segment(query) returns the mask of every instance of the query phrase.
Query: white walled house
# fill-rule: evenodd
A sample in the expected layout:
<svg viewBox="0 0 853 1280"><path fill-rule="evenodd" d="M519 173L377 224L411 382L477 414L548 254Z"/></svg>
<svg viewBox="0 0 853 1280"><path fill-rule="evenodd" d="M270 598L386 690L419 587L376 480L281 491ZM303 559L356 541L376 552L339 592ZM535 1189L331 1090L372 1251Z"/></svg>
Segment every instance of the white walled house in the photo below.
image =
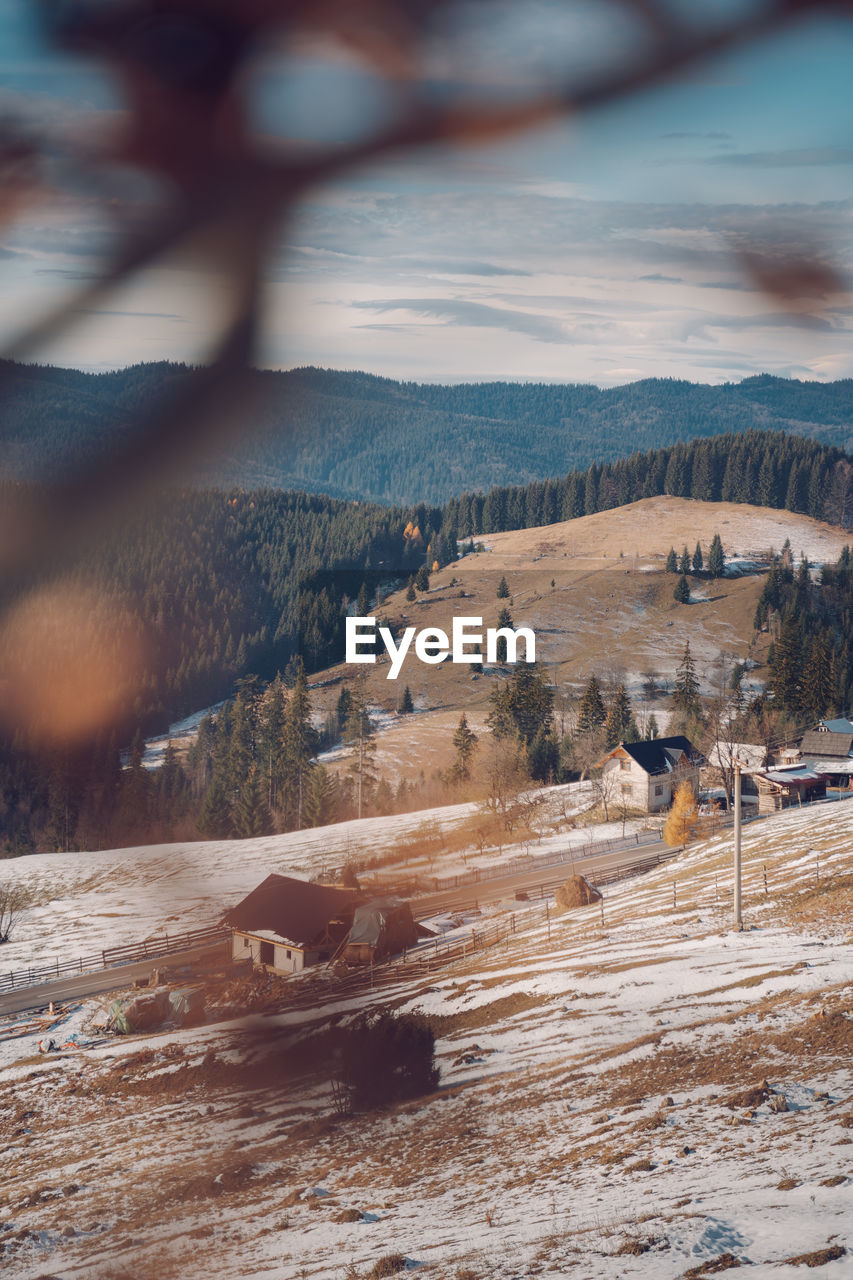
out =
<svg viewBox="0 0 853 1280"><path fill-rule="evenodd" d="M354 890L320 885L290 877L271 874L224 917L224 923L232 929L232 959L251 959L253 964L281 973L293 973L330 958L348 932L358 898Z"/></svg>
<svg viewBox="0 0 853 1280"><path fill-rule="evenodd" d="M609 787L609 802L643 810L647 812L655 812L669 807L680 784L688 780L696 794L699 789L700 768L706 762L704 757L684 735L631 743L622 742L604 757L602 763L602 775Z"/></svg>

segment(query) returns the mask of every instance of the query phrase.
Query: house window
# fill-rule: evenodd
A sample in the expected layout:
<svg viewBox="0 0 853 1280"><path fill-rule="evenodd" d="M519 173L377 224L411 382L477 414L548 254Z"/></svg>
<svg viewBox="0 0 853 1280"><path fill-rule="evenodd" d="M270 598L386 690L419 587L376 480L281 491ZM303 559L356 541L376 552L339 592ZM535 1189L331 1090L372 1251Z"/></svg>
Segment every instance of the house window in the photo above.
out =
<svg viewBox="0 0 853 1280"><path fill-rule="evenodd" d="M287 949L286 951L286 955L287 959L291 959L292 955L291 949Z"/></svg>
<svg viewBox="0 0 853 1280"><path fill-rule="evenodd" d="M627 783L621 783L621 794L624 796L630 796L633 794L631 785Z"/></svg>
<svg viewBox="0 0 853 1280"><path fill-rule="evenodd" d="M625 771L629 771L631 767L631 760L620 759L619 764L620 770Z"/></svg>
<svg viewBox="0 0 853 1280"><path fill-rule="evenodd" d="M660 783L655 784L655 788L654 792L655 796L663 796L663 785L664 784Z"/></svg>

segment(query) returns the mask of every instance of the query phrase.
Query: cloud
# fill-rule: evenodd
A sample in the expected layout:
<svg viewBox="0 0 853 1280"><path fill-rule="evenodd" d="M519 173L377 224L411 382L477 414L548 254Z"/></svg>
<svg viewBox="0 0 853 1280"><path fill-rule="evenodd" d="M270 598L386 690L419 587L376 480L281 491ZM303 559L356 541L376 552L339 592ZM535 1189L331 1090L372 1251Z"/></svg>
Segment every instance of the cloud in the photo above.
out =
<svg viewBox="0 0 853 1280"><path fill-rule="evenodd" d="M658 135L661 140L698 140L733 141L732 135L726 132L720 131L703 132L681 131L675 131Z"/></svg>
<svg viewBox="0 0 853 1280"><path fill-rule="evenodd" d="M497 328L526 335L544 343L568 343L569 339L563 326L549 317L516 310L495 307L463 299L417 298L352 302L353 307L385 314L391 311L408 311L452 326Z"/></svg>
<svg viewBox="0 0 853 1280"><path fill-rule="evenodd" d="M731 291L754 292L761 292L761 290L747 279L735 279L724 279L717 281L712 280L708 281L697 282L695 287L703 289L711 289Z"/></svg>
<svg viewBox="0 0 853 1280"><path fill-rule="evenodd" d="M672 276L656 273L652 273L636 277L637 280L643 282L655 282L675 284L685 283L682 277Z"/></svg>
<svg viewBox="0 0 853 1280"><path fill-rule="evenodd" d="M167 320L180 323L186 323L186 318L176 313L170 313L147 311L87 308L75 308L73 313L81 315L110 316L132 318L153 318Z"/></svg>
<svg viewBox="0 0 853 1280"><path fill-rule="evenodd" d="M845 166L853 164L853 148L823 147L825 148L807 148L745 153L741 152L725 153L702 158L702 163L712 165L728 165L756 169L816 167L823 166Z"/></svg>

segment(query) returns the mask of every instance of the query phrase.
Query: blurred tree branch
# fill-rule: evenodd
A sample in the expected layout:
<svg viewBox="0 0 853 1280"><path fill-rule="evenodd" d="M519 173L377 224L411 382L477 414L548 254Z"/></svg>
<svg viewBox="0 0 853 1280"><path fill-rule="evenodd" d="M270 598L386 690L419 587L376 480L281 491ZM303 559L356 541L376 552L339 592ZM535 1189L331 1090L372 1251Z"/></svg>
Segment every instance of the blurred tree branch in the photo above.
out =
<svg viewBox="0 0 853 1280"><path fill-rule="evenodd" d="M6 359L26 358L42 343L58 336L124 284L170 255L190 258L204 270L227 274L227 299L202 372L172 399L139 414L115 455L41 491L1 534L0 567L5 601L29 584L69 563L133 504L221 436L232 407L241 401L253 353L265 259L291 208L312 188L393 153L417 153L435 145L481 143L632 97L708 58L766 36L811 12L850 14L850 0L769 0L716 22L677 19L670 6L655 0L613 0L614 22L630 23L644 36L629 62L518 100L500 92L489 102L452 101L436 105L428 90L422 45L445 0L330 0L320 3L281 0L39 0L46 39L61 49L99 59L119 80L130 117L118 142L65 157L85 177L129 165L167 181L174 202L144 227L123 226L121 246L95 282L85 286L13 342ZM307 33L350 49L396 86L396 113L367 138L308 154L296 147L272 154L258 144L246 122L245 73L254 56L274 40L291 41ZM0 220L9 220L50 187L44 160L47 146L9 125L0 141ZM762 288L794 310L802 292L842 286L827 261L767 257L756 244L739 246L742 266ZM12 370L0 365L0 395Z"/></svg>

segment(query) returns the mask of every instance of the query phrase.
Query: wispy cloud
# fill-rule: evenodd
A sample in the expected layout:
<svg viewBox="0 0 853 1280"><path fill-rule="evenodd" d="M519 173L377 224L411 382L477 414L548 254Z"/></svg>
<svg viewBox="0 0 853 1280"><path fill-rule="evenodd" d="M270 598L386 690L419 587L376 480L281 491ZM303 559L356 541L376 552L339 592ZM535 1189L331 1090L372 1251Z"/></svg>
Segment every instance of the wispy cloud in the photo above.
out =
<svg viewBox="0 0 853 1280"><path fill-rule="evenodd" d="M75 314L135 318L150 318L166 320L179 323L186 323L186 318L176 313L169 313L152 311L109 309L83 308L75 308Z"/></svg>
<svg viewBox="0 0 853 1280"><path fill-rule="evenodd" d="M658 135L661 140L699 140L722 141L732 141L732 135L723 131L700 132L690 131L674 131Z"/></svg>
<svg viewBox="0 0 853 1280"><path fill-rule="evenodd" d="M765 151L725 153L702 158L702 163L710 165L720 165L770 169L833 166L845 166L853 164L853 148L823 147Z"/></svg>
<svg viewBox="0 0 853 1280"><path fill-rule="evenodd" d="M422 298L354 301L352 305L360 309L385 314L394 311L408 312L440 321L444 324L465 327L480 327L501 329L525 335L545 343L567 343L569 339L562 325L550 317L507 308L500 308L462 299Z"/></svg>

